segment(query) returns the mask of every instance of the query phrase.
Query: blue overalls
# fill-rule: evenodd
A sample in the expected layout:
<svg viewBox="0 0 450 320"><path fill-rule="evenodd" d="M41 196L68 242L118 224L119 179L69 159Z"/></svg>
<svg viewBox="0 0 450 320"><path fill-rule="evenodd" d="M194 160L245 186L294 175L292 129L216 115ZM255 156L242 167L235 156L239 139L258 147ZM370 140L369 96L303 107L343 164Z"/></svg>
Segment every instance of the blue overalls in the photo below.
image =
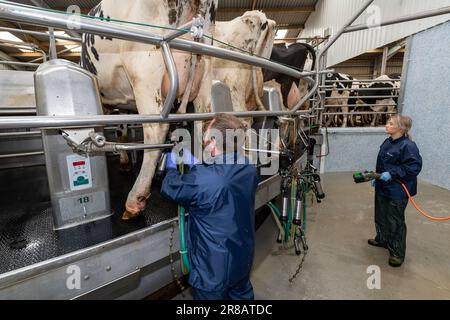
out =
<svg viewBox="0 0 450 320"><path fill-rule="evenodd" d="M405 221L405 210L408 203L408 198L400 183L396 180L403 182L412 196L417 195L417 177L422 168L422 158L416 144L405 136L395 140L391 138L386 139L380 148L377 160L376 173L390 172L392 180L388 182L376 180L375 203L375 222L377 234L375 240L380 243L386 244L391 256L404 258L406 253L406 237L407 229Z"/></svg>
<svg viewBox="0 0 450 320"><path fill-rule="evenodd" d="M258 177L256 168L249 164L248 160L236 154L224 154L208 160L203 164L193 166L189 173L182 175L173 169L169 169L163 182L161 191L162 195L185 207L189 215L187 225L187 247L191 270L189 276L189 282L194 290L194 299L211 299L215 300L228 299L254 299L253 290L249 278L253 260L254 246L254 206ZM238 159L240 164L226 164Z"/></svg>

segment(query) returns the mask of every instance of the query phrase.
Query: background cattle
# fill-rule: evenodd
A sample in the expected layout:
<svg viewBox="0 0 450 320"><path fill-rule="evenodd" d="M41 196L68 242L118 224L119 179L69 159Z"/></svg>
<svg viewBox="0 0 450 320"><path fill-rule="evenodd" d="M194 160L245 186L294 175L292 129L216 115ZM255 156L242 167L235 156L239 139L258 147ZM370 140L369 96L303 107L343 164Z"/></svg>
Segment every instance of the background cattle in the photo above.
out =
<svg viewBox="0 0 450 320"><path fill-rule="evenodd" d="M325 79L334 82L327 82L327 86L332 86L332 88L327 88L326 95L325 105L340 105L337 107L326 108L326 112L343 113L342 117L336 116L327 117L324 125L329 126L332 124L343 127L347 127L350 120L351 126L364 125L377 126L380 119L385 118L378 114L372 115L350 115L347 113L372 111L377 112L394 112L396 109L400 87L400 80L401 76L397 74L387 76L385 75L379 77L368 83L359 83L358 80L349 75L338 73L328 73ZM365 105L369 105L369 107L357 107L358 104ZM348 81L353 79L353 83Z"/></svg>
<svg viewBox="0 0 450 320"><path fill-rule="evenodd" d="M350 110L349 103L350 105L349 98L352 92L352 89L358 87L352 83L354 82L348 82L351 80L356 80L351 76L346 74L340 73L329 73L325 76L327 81L334 81L332 82L326 82L326 86L332 86L332 88L327 88L325 96L325 105L337 105L340 107L335 107L327 108L325 112L336 113L340 112L344 113L342 119L343 121L341 126L345 128L348 124L349 115L348 114ZM339 122L339 116L329 116L326 121L325 126L329 127L333 121L337 126Z"/></svg>
<svg viewBox="0 0 450 320"><path fill-rule="evenodd" d="M350 105L359 103L369 105L371 110L375 112L392 112L396 111L401 82L400 81L400 75L395 74L393 75L383 75L377 78L372 82L366 85L360 84L356 87L361 90L351 92L351 98L347 101ZM377 126L379 123L379 119L387 118L375 113L372 117L371 126Z"/></svg>

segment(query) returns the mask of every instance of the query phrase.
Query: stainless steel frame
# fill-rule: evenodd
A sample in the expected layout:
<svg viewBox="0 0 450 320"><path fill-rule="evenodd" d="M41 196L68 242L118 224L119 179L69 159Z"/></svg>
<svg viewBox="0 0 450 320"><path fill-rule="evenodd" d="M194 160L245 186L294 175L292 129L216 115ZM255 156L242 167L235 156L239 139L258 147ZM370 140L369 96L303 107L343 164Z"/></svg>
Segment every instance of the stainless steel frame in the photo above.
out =
<svg viewBox="0 0 450 320"><path fill-rule="evenodd" d="M210 120L216 115L213 113L203 113L199 114L170 114L166 119L159 115L122 115L92 116L86 117L78 116L74 117L70 116L61 116L49 117L45 116L11 117L4 117L0 118L0 128L4 129L17 128L51 128L74 127L80 127L94 125L131 124L155 123L160 122L167 122L171 123L175 122L192 121L205 121ZM282 111L278 112L260 111L255 112L236 112L230 113L236 116L244 118L253 117L283 116L291 113ZM310 111L297 111L294 115L308 117Z"/></svg>
<svg viewBox="0 0 450 320"><path fill-rule="evenodd" d="M178 230L177 218L159 223L153 226L110 241L30 266L0 275L0 300L17 299L141 299L173 281L168 256L168 245L172 226ZM279 194L281 177L277 175L259 184L255 202L255 209L259 209ZM80 289L70 289L67 285L68 280L71 275L69 267L75 267L80 269L81 284ZM174 231L173 248L174 264L177 275L181 274L179 267L179 242L178 233Z"/></svg>

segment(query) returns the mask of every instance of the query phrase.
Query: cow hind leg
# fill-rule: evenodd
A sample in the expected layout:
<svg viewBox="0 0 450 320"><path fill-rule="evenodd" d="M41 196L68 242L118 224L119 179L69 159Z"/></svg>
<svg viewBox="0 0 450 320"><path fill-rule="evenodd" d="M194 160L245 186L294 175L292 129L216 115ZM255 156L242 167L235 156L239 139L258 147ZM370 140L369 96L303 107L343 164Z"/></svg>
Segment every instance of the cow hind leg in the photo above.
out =
<svg viewBox="0 0 450 320"><path fill-rule="evenodd" d="M145 209L147 201L150 196L151 183L159 160L161 155L161 150L145 150L144 154L142 166L138 177L133 187L128 196L126 204L126 209L122 218L124 220L128 220L136 216ZM148 124L144 126L144 144L160 144L164 142L169 129L169 124Z"/></svg>
<svg viewBox="0 0 450 320"><path fill-rule="evenodd" d="M162 102L160 90L165 67L161 55L156 52L151 52L150 56L147 53L132 55L132 58L125 62L132 81L136 103L139 114L145 115L152 114L160 114L162 107ZM139 215L145 208L150 195L151 185L161 153L161 150L145 150L142 164L140 172L134 185L128 196L125 207L127 207L122 217L123 220L128 220ZM169 124L165 123L143 124L144 138L144 144L160 144L164 143L169 129ZM141 63L147 59L153 62L147 64Z"/></svg>
<svg viewBox="0 0 450 320"><path fill-rule="evenodd" d="M342 107L343 118L343 122L341 127L344 128L346 128L348 124L348 120L349 114L348 116L349 111L349 107Z"/></svg>
<svg viewBox="0 0 450 320"><path fill-rule="evenodd" d="M121 151L119 152L120 158L120 171L126 173L131 171L131 163L128 155L126 151ZM123 143L127 143L128 130L128 126L126 125L119 125L116 130L116 134L117 142L122 144Z"/></svg>

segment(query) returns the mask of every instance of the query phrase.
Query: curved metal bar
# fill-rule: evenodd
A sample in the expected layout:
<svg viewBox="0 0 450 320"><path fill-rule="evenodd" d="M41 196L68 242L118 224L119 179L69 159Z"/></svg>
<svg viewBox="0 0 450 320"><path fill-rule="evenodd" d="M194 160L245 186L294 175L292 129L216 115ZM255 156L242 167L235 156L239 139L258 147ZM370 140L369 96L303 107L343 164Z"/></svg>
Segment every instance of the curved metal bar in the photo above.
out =
<svg viewBox="0 0 450 320"><path fill-rule="evenodd" d="M161 115L163 119L166 119L170 113L173 107L176 98L178 94L178 90L179 84L178 74L174 60L170 48L169 44L166 42L162 42L161 45L163 51L163 55L166 66L169 74L170 82L170 86L169 91L166 97Z"/></svg>

